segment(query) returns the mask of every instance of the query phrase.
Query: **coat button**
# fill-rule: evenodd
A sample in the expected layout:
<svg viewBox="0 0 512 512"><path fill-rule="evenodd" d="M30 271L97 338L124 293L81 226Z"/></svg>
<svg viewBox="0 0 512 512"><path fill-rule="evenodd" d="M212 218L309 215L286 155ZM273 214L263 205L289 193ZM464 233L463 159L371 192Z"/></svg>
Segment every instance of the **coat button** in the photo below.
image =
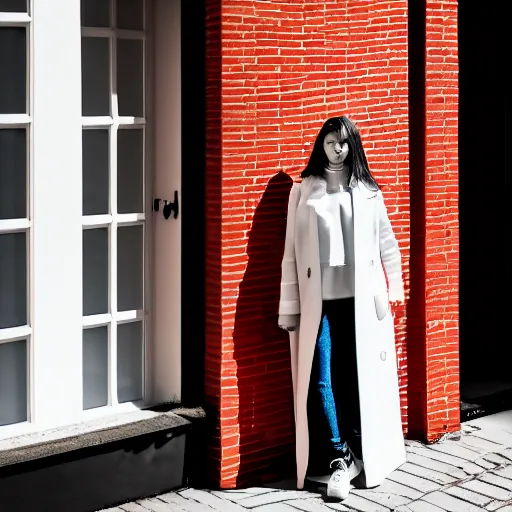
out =
<svg viewBox="0 0 512 512"><path fill-rule="evenodd" d="M310 278L311 274L311 268L308 268L307 273L307 277Z"/></svg>
<svg viewBox="0 0 512 512"><path fill-rule="evenodd" d="M386 360L386 352L384 351L382 351L380 355L381 360L384 361Z"/></svg>

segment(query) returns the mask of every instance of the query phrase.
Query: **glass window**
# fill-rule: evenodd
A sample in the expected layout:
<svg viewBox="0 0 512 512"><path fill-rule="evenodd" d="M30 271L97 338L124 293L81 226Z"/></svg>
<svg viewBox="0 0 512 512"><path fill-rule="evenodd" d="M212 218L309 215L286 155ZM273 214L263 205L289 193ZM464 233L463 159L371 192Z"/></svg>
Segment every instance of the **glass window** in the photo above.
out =
<svg viewBox="0 0 512 512"><path fill-rule="evenodd" d="M0 426L22 422L27 420L27 389L28 385L27 360L27 340L20 340L4 343L0 343Z"/></svg>
<svg viewBox="0 0 512 512"><path fill-rule="evenodd" d="M83 409L89 409L108 405L108 328L105 326L83 330Z"/></svg>
<svg viewBox="0 0 512 512"><path fill-rule="evenodd" d="M27 30L23 27L5 27L0 26L0 68L1 72L0 87L0 114L18 114L27 113L27 64L26 60L27 38Z"/></svg>

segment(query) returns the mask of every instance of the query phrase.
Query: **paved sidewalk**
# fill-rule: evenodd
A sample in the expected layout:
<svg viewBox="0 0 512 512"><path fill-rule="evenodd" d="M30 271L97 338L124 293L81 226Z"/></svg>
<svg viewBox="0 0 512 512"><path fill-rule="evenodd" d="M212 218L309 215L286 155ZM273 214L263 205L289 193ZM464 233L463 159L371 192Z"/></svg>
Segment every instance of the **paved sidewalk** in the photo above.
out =
<svg viewBox="0 0 512 512"><path fill-rule="evenodd" d="M332 503L324 501L324 487L307 491L298 491L293 488L294 482L284 482L270 486L238 490L214 491L185 488L173 492L104 510L102 512L224 512L321 512L344 511L377 512L387 511L406 512L468 512L489 511L512 512L512 410L503 413L463 423L460 440L446 439L435 444L427 446L417 442L407 441L407 462L380 486L371 490L353 489L348 499L342 503Z"/></svg>

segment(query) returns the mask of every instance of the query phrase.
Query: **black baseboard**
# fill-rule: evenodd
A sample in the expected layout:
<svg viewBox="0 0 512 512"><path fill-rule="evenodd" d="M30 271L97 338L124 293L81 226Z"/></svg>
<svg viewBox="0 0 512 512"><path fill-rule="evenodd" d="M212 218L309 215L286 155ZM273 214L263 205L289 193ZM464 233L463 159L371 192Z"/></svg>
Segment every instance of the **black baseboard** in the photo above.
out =
<svg viewBox="0 0 512 512"><path fill-rule="evenodd" d="M512 391L508 390L477 398L466 401L461 401L461 406L460 415L461 423L471 420L512 409Z"/></svg>
<svg viewBox="0 0 512 512"><path fill-rule="evenodd" d="M91 512L129 501L166 492L185 484L185 451L190 428L181 428L171 431L163 431L31 461L0 468L0 511L5 512Z"/></svg>

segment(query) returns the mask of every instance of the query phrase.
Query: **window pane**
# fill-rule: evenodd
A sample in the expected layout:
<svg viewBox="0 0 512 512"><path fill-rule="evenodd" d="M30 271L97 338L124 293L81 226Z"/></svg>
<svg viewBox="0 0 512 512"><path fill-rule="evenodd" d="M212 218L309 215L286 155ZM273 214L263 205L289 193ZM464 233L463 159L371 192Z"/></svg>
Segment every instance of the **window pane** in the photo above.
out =
<svg viewBox="0 0 512 512"><path fill-rule="evenodd" d="M110 115L110 57L109 40L105 38L82 38L82 115L87 116L106 116Z"/></svg>
<svg viewBox="0 0 512 512"><path fill-rule="evenodd" d="M124 29L142 30L144 26L143 0L117 0L116 10L117 8L117 27Z"/></svg>
<svg viewBox="0 0 512 512"><path fill-rule="evenodd" d="M27 133L25 129L0 129L0 219L27 218L26 199L27 192L26 187L27 182L26 161L26 135Z"/></svg>
<svg viewBox="0 0 512 512"><path fill-rule="evenodd" d="M0 12L12 12L27 13L27 0L0 0Z"/></svg>
<svg viewBox="0 0 512 512"><path fill-rule="evenodd" d="M26 29L19 27L0 27L0 114L20 114L27 113L26 94L27 87L26 60Z"/></svg>
<svg viewBox="0 0 512 512"><path fill-rule="evenodd" d="M25 339L19 341L9 342L0 344L0 426L22 422L27 420L27 343Z"/></svg>
<svg viewBox="0 0 512 512"><path fill-rule="evenodd" d="M143 42L139 40L131 40L119 39L117 50L117 86L119 115L125 116L144 117L143 101L143 82L144 78L143 61Z"/></svg>
<svg viewBox="0 0 512 512"><path fill-rule="evenodd" d="M109 0L81 0L81 24L85 27L110 27L110 19Z"/></svg>
<svg viewBox="0 0 512 512"><path fill-rule="evenodd" d="M104 406L108 404L108 329L106 325L101 327L88 329L83 330L83 410Z"/></svg>
<svg viewBox="0 0 512 512"><path fill-rule="evenodd" d="M118 325L117 340L117 373L118 399L119 403L138 400L143 398L143 386L142 382L143 374L143 335L142 322L126 323Z"/></svg>
<svg viewBox="0 0 512 512"><path fill-rule="evenodd" d="M106 313L108 312L108 246L109 240L107 228L100 228L96 229L88 229L83 231L83 316Z"/></svg>
<svg viewBox="0 0 512 512"><path fill-rule="evenodd" d="M143 202L144 188L143 183L144 135L142 130L134 129L122 129L118 131L118 167L117 172L118 194L118 213L143 213Z"/></svg>
<svg viewBox="0 0 512 512"><path fill-rule="evenodd" d="M9 233L0 235L0 329L26 325L27 323L27 270L26 237L26 233Z"/></svg>
<svg viewBox="0 0 512 512"><path fill-rule="evenodd" d="M108 130L83 130L83 215L92 215L105 214L109 213L109 134Z"/></svg>
<svg viewBox="0 0 512 512"><path fill-rule="evenodd" d="M118 311L139 310L143 308L143 228L140 224L136 226L122 227L118 228L118 299Z"/></svg>

